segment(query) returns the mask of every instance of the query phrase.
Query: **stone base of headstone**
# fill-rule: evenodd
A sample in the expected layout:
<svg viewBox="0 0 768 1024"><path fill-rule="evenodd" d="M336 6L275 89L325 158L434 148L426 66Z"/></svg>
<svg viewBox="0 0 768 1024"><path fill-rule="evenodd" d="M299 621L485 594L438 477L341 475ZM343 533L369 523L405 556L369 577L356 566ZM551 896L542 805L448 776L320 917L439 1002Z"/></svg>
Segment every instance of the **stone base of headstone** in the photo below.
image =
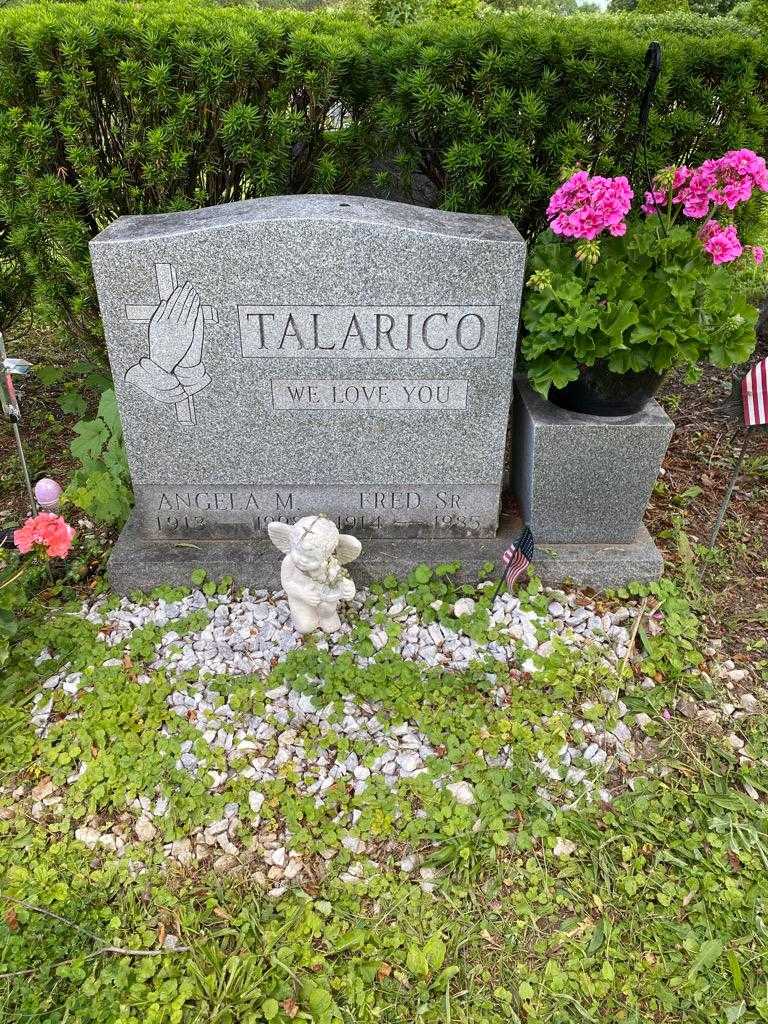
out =
<svg viewBox="0 0 768 1024"><path fill-rule="evenodd" d="M516 378L516 390L512 487L524 518L534 534L538 551L559 546L583 550L583 558L571 555L580 572L589 573L588 565L595 565L596 576L622 583L651 577L651 567L660 576L664 564L643 524L643 516L675 425L654 399L638 414L622 417L602 417L573 413L555 406L535 393L524 379ZM614 571L607 567L612 558L617 563Z"/></svg>
<svg viewBox="0 0 768 1024"><path fill-rule="evenodd" d="M114 590L122 594L152 589L159 581L171 585L190 585L191 572L201 567L212 580L233 576L238 584L253 588L279 588L281 556L267 539L175 545L154 541L141 534L133 520L129 522L120 535L109 562L108 575ZM519 534L523 524L517 517L503 517L498 534L495 538L389 539L363 539L363 554L350 567L351 575L360 588L391 573L403 579L419 563L431 565L457 561L461 563L460 579L476 582L485 563L493 563L499 577L501 554ZM641 527L629 544L537 544L534 571L546 584L559 585L567 580L597 589L621 586L629 581L647 582L659 578L663 567L662 558L645 528Z"/></svg>

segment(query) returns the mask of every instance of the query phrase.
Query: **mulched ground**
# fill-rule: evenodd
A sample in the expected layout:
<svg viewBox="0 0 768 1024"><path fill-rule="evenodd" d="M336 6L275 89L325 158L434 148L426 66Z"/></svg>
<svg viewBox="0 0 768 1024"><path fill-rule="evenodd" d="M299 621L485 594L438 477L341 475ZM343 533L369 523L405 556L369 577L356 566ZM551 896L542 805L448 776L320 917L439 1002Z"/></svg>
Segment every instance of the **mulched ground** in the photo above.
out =
<svg viewBox="0 0 768 1024"><path fill-rule="evenodd" d="M663 464L662 486L657 486L646 517L647 525L666 557L694 590L698 576L701 592L690 595L702 610L714 636L722 637L728 649L749 661L766 656L765 647L751 650L768 633L768 431L752 431L743 469L738 478L714 552L704 551L744 437L740 398L734 390L742 376L709 367L697 384L686 385L678 378L666 382L660 399L675 422L675 431ZM768 356L768 341L762 342L755 359ZM693 550L680 540L681 530L686 534Z"/></svg>
<svg viewBox="0 0 768 1024"><path fill-rule="evenodd" d="M45 476L52 477L65 486L76 466L69 449L78 415L64 413L57 401L62 392L62 386L44 385L35 373L14 380L21 413L20 435L33 482ZM17 525L27 512L25 490L14 438L9 422L0 415L0 450L2 454L0 478L0 528ZM54 366L67 368L86 358L80 342L62 342L48 331L29 329L15 337L5 337L9 356L26 359L36 365ZM97 402L94 395L83 394L89 404L88 415L94 415Z"/></svg>

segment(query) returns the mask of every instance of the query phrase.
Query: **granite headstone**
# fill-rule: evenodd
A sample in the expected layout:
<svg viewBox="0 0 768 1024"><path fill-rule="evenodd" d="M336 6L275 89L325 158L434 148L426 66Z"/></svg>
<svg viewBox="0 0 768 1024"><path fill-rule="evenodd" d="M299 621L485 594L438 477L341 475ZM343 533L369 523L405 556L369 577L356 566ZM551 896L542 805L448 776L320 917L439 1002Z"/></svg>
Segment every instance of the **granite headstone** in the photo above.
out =
<svg viewBox="0 0 768 1024"><path fill-rule="evenodd" d="M267 198L182 213L120 218L91 242L91 255L135 496L135 510L116 547L109 569L114 586L123 591L169 581L186 582L195 564L256 584L274 581L278 565L265 528L275 518L291 522L307 514L324 513L363 541L362 568L376 573L419 561L467 557L469 541L481 541L476 561L484 560L497 532L526 244L508 219L436 211L366 198L318 195Z"/></svg>

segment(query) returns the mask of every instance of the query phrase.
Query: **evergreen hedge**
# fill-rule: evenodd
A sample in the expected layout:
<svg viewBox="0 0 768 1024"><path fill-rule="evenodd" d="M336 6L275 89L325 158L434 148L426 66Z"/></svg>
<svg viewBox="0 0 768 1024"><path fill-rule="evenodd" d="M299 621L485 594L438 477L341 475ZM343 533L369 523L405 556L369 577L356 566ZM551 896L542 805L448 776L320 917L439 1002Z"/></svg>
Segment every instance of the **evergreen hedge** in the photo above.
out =
<svg viewBox="0 0 768 1024"><path fill-rule="evenodd" d="M9 320L19 308L35 307L74 330L92 333L97 324L87 240L120 214L166 211L278 193L401 191L417 172L430 179L437 204L445 208L508 214L527 234L536 229L563 167L580 161L605 173L625 171L636 141L637 103L645 79L644 54L651 36L628 16L554 16L530 11L476 21L430 22L386 28L349 16L215 6L182 0L131 4L97 1L85 4L30 4L0 11L0 319ZM732 146L768 149L768 42L738 32L709 35L708 20L689 17L686 32L654 22L654 35L664 43L665 64L649 132L649 166L715 155Z"/></svg>

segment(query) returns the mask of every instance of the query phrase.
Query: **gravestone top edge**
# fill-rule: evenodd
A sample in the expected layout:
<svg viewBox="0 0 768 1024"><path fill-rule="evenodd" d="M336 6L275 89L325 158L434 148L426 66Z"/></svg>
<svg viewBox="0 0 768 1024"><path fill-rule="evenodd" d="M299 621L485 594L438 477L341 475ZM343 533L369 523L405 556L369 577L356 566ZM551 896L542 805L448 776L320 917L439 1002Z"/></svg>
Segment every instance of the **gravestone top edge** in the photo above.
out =
<svg viewBox="0 0 768 1024"><path fill-rule="evenodd" d="M191 211L120 217L92 239L89 245L92 251L103 246L124 243L135 243L232 227L244 228L272 222L328 222L365 227L379 227L470 241L501 243L525 251L526 243L510 219L505 216L443 211L386 200L344 195L309 194L274 196L199 208Z"/></svg>

